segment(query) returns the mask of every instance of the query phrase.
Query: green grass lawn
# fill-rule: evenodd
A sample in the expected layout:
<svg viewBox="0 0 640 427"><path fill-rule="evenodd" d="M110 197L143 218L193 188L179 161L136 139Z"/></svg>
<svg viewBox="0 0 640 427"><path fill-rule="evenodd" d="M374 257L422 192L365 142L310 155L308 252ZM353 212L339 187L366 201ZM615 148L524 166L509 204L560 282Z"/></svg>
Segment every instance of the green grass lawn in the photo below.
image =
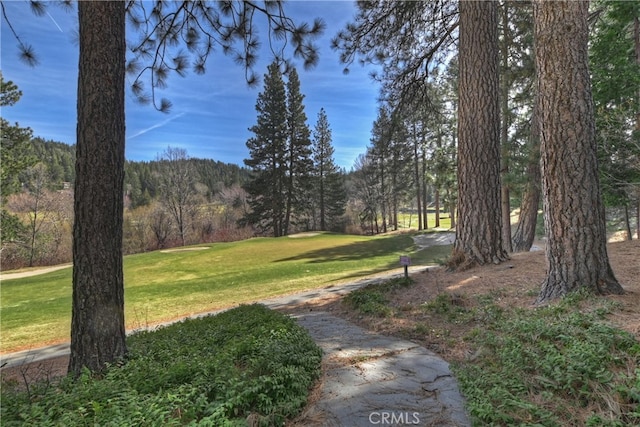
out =
<svg viewBox="0 0 640 427"><path fill-rule="evenodd" d="M418 225L418 216L416 212L412 213L406 212L400 212L398 216L398 225L400 229L408 229L410 228L417 229ZM449 212L440 212L440 222L439 229L444 229L446 230L451 228L451 220ZM435 227L435 210L429 209L427 216L427 228L430 229Z"/></svg>
<svg viewBox="0 0 640 427"><path fill-rule="evenodd" d="M312 237L294 238L258 238L240 242L203 245L204 250L163 253L159 251L125 257L124 264L125 285L125 316L127 329L146 327L163 321L259 300L273 296L338 284L368 275L393 269L400 271L399 254L411 254L413 265L426 264L446 258L451 247L437 247L419 251L408 233L373 237L348 235L320 234ZM21 279L3 280L1 284L0 325L2 336L0 352L8 352L69 340L71 309L71 267L46 274Z"/></svg>

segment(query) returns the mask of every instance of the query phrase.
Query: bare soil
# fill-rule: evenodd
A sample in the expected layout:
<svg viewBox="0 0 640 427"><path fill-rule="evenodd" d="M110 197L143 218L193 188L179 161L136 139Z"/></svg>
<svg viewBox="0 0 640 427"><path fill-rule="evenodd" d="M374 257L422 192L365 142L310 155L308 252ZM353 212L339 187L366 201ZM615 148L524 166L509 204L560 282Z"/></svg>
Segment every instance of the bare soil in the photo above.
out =
<svg viewBox="0 0 640 427"><path fill-rule="evenodd" d="M533 310L533 303L545 275L546 264L544 251L512 254L510 260L502 264L476 267L466 271L451 273L440 267L412 276L416 284L395 294L390 303L401 315L383 318L364 317L349 309L338 296L321 298L287 309L291 313L313 310L328 311L371 330L388 335L395 335L410 339L433 351L449 362L459 361L469 356L470 349L463 338L473 326L448 323L445 316L434 316L419 309L419 305L435 298L445 292L462 305L479 295L493 295L500 304L506 307L520 307ZM609 256L615 275L626 291L625 295L605 297L620 302L622 308L611 316L609 321L640 338L640 240L614 242L608 245ZM3 380L13 380L21 383L56 377L66 373L68 356L1 370L0 375ZM416 325L423 325L420 335L415 332Z"/></svg>

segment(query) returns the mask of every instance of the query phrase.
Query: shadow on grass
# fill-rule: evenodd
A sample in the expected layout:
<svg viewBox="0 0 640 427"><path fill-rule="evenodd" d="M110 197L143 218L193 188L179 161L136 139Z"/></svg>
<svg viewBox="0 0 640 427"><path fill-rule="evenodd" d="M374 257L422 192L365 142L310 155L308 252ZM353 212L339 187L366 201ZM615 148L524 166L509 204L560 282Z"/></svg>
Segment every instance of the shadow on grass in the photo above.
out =
<svg viewBox="0 0 640 427"><path fill-rule="evenodd" d="M295 256L281 259L274 261L278 262L308 260L307 263L319 263L341 261L355 261L367 259L397 255L399 253L413 253L417 248L411 236L407 235L395 235L387 237L380 238L333 247L309 251ZM398 262L392 261L388 264L395 267Z"/></svg>

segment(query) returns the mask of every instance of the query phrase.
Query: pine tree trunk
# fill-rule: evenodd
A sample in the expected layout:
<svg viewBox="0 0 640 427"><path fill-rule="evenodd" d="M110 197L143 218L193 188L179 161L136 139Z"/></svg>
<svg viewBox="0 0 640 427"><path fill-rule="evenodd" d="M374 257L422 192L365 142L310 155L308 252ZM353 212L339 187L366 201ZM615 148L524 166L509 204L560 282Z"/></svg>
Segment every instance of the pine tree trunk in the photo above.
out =
<svg viewBox="0 0 640 427"><path fill-rule="evenodd" d="M502 60L501 105L501 177L502 177L501 190L502 239L505 249L509 252L513 251L511 240L512 235L511 230L510 188L507 183L507 178L510 166L509 161L510 152L508 143L509 93L508 64L509 23L508 20L508 5L505 1L502 8L502 19L503 39L501 52Z"/></svg>
<svg viewBox="0 0 640 427"><path fill-rule="evenodd" d="M454 251L449 264L450 269L467 268L476 264L499 263L509 258L503 247L501 226L500 193L500 134L499 87L497 5L496 1L464 1L459 4L460 10L459 65L458 188L458 221Z"/></svg>
<svg viewBox="0 0 640 427"><path fill-rule="evenodd" d="M440 193L438 189L436 188L434 192L434 199L435 219L435 228L440 227Z"/></svg>
<svg viewBox="0 0 640 427"><path fill-rule="evenodd" d="M428 206L427 187L426 182L423 181L422 190L422 197L423 205L422 203L423 211L423 225L425 230L428 229ZM427 161L426 150L422 150L422 168L423 176L427 175L426 174L427 168Z"/></svg>
<svg viewBox="0 0 640 427"><path fill-rule="evenodd" d="M632 240L632 232L630 223L630 219L629 208L628 204L624 204L624 220L626 235L626 240Z"/></svg>
<svg viewBox="0 0 640 427"><path fill-rule="evenodd" d="M539 152L540 154L537 96L534 102L534 108L531 119L531 127L529 140L528 144L529 156L526 173L527 181L520 207L520 211L518 223L513 236L513 252L526 252L530 250L533 244L535 237L540 199L540 183L541 177Z"/></svg>
<svg viewBox="0 0 640 427"><path fill-rule="evenodd" d="M291 217L292 208L293 202L294 180L293 164L293 160L289 160L289 166L288 164L289 174L287 180L285 202L285 213L283 229L282 235L287 236L289 233L289 228ZM292 157L292 154L289 155Z"/></svg>
<svg viewBox="0 0 640 427"><path fill-rule="evenodd" d="M637 239L639 239L640 241L640 190L638 190L637 192L636 217L636 233Z"/></svg>
<svg viewBox="0 0 640 427"><path fill-rule="evenodd" d="M540 201L540 167L536 157L536 161L532 161L527 168L527 183L523 195L520 207L519 221L513 236L513 252L526 252L530 250L534 242L538 215L538 209Z"/></svg>
<svg viewBox="0 0 640 427"><path fill-rule="evenodd" d="M420 177L420 166L419 145L417 137L416 126L414 122L413 127L413 134L414 144L413 148L414 162L414 176L416 188L416 196L418 216L418 230L423 230L422 211L422 201L421 196L422 180Z"/></svg>
<svg viewBox="0 0 640 427"><path fill-rule="evenodd" d="M633 22L633 32L634 48L636 55L636 64L640 65L640 18L636 16ZM640 188L636 188L636 235L639 241L640 239ZM640 86L637 92L636 105L638 109L636 112L636 132L640 133Z"/></svg>
<svg viewBox="0 0 640 427"><path fill-rule="evenodd" d="M397 175L395 172L392 176L392 192L393 190L392 201L391 222L394 231L398 231L398 207L399 203L398 198Z"/></svg>
<svg viewBox="0 0 640 427"><path fill-rule="evenodd" d="M636 64L640 66L640 18L636 16L634 20L634 47ZM640 133L640 87L637 90L637 99L638 111L636 111L636 131ZM638 225L638 237L640 240L640 223L636 225ZM640 200L638 206L640 209ZM640 212L638 216L640 219Z"/></svg>
<svg viewBox="0 0 640 427"><path fill-rule="evenodd" d="M124 316L124 291L122 261L123 193L125 138L124 93L125 55L125 2L78 2L80 51L78 85L78 117L76 159L76 176L74 208L75 218L73 234L73 283L70 370L77 377L85 367L93 371L101 371L107 363L113 363L126 355Z"/></svg>
<svg viewBox="0 0 640 427"><path fill-rule="evenodd" d="M598 294L623 294L623 289L615 278L609 263L606 246L605 214L598 177L594 115L588 64L588 2L572 1L550 1L534 0L534 19L537 55L538 91L540 110L542 185L545 224L548 235L547 250L547 275L537 300L542 303L585 287Z"/></svg>
<svg viewBox="0 0 640 427"><path fill-rule="evenodd" d="M385 163L386 159L383 157L379 157L380 165L380 176L381 198L381 212L382 230L383 234L387 232L387 221L388 203L386 187ZM378 229L378 234L380 232Z"/></svg>
<svg viewBox="0 0 640 427"><path fill-rule="evenodd" d="M456 218L455 214L456 208L455 204L452 202L449 203L450 222L451 226L450 224L451 229L455 230L457 229L456 224Z"/></svg>
<svg viewBox="0 0 640 427"><path fill-rule="evenodd" d="M326 231L326 210L325 203L326 205L325 198L325 188L324 184L325 182L324 170L321 166L319 177L319 187L320 219L320 231Z"/></svg>

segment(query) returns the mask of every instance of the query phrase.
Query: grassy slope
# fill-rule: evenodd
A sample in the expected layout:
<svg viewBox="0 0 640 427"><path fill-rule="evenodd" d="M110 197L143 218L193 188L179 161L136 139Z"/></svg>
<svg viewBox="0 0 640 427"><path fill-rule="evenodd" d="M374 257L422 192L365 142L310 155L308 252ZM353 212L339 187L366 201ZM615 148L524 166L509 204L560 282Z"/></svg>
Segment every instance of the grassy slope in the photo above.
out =
<svg viewBox="0 0 640 427"><path fill-rule="evenodd" d="M405 234L372 237L343 235L321 234L313 237L297 238L262 238L239 242L207 245L207 250L164 253L154 252L125 257L125 312L127 328L139 328L163 321L261 299L271 296L327 286L374 273L398 268L398 255L411 253L413 264L420 264L447 256L449 248L436 248L431 254L424 251L417 253L411 237ZM2 281L0 306L2 313L0 320L2 335L0 351L5 352L68 340L70 325L71 303L71 268L28 278Z"/></svg>

